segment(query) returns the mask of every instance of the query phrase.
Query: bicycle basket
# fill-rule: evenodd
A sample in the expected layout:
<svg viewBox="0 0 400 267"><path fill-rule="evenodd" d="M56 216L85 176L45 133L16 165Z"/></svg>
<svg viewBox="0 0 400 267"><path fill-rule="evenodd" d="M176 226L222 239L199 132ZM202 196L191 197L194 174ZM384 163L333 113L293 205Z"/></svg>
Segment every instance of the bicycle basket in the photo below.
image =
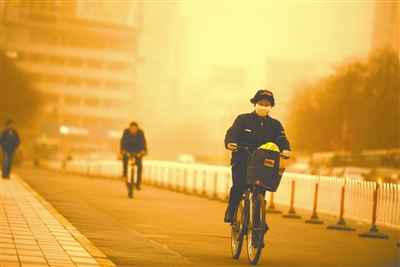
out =
<svg viewBox="0 0 400 267"><path fill-rule="evenodd" d="M260 147L251 156L248 162L247 175L247 183L250 185L254 185L258 179L263 185L267 191L274 192L278 189L282 177L279 173L280 158L280 154L279 150L275 149L269 149L272 147L267 147L267 149Z"/></svg>

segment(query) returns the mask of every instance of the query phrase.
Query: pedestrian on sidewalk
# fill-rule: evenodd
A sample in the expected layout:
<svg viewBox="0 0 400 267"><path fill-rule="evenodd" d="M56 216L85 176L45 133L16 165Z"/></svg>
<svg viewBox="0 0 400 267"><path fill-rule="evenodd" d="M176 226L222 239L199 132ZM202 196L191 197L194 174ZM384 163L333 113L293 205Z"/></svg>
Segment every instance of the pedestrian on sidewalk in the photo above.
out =
<svg viewBox="0 0 400 267"><path fill-rule="evenodd" d="M139 125L135 122L130 122L129 128L125 129L121 138L120 145L120 152L122 156L123 166L123 177L127 177L129 154L134 154L135 156L137 168L137 178L136 187L139 191L141 186L142 168L143 168L142 159L147 153L147 146L145 136L143 130L139 128Z"/></svg>
<svg viewBox="0 0 400 267"><path fill-rule="evenodd" d="M15 130L13 122L11 119L8 119L5 124L5 129L1 132L0 137L0 145L2 149L3 158L2 167L2 178L9 179L12 167L14 154L20 144L20 138L18 132Z"/></svg>

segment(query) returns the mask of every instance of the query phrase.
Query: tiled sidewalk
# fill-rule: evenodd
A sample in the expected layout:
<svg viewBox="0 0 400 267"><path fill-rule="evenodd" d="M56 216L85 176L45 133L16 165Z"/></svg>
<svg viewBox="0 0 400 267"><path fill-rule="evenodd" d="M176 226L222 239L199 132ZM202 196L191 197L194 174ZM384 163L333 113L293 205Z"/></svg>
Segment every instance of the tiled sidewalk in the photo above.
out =
<svg viewBox="0 0 400 267"><path fill-rule="evenodd" d="M15 177L10 180L0 179L0 267L114 267L115 265L110 261L98 250L82 235L61 215L47 202L36 193L23 181Z"/></svg>

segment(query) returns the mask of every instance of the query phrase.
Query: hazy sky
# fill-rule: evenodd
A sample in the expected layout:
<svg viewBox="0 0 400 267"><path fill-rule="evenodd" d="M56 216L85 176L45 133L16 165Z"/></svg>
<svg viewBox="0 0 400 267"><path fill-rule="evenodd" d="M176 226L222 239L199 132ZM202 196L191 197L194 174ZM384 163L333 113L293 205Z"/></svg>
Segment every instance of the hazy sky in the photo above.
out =
<svg viewBox="0 0 400 267"><path fill-rule="evenodd" d="M210 1L183 1L182 8L186 38L186 59L189 66L196 66L195 70L205 65L214 64L234 64L247 65L262 64L268 56L305 60L320 60L324 62L336 62L351 56L364 55L369 51L372 28L374 1L268 1L248 1L228 0Z"/></svg>
<svg viewBox="0 0 400 267"><path fill-rule="evenodd" d="M143 119L145 126L150 128L151 139L157 147L165 147L166 132L170 129L171 135L179 129L183 131L180 135L188 140L181 140L179 150L191 152L216 154L224 150L222 145L223 136L237 114L251 111L250 97L260 88L272 88L277 98L278 105L273 109L272 116L284 121L286 106L293 92L293 84L307 78L317 80L322 73L326 74L334 64L340 63L349 58L366 56L370 49L375 1L301 1L255 0L249 1L227 0L186 0L182 1L154 1L146 6L142 51L145 60L143 73L139 76L143 79L142 88L151 88L151 90L142 90L143 99L149 99L153 105L151 110L144 107ZM164 121L168 121L164 130L160 131L160 125L164 125ZM154 113L153 120L147 120L150 112ZM159 114L168 114L166 119Z"/></svg>

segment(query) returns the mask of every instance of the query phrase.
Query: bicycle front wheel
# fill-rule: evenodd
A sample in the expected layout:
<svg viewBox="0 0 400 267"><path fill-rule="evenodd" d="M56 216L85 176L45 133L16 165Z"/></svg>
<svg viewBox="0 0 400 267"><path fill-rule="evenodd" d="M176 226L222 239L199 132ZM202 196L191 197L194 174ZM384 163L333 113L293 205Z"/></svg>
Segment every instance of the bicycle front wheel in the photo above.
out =
<svg viewBox="0 0 400 267"><path fill-rule="evenodd" d="M128 196L129 198L133 198L134 193L133 195L135 180L135 168L133 167L131 168L130 177L130 181L128 183Z"/></svg>
<svg viewBox="0 0 400 267"><path fill-rule="evenodd" d="M240 256L243 243L244 232L244 218L243 216L244 212L243 201L241 201L235 213L231 227L231 248L232 258L235 259L239 259Z"/></svg>
<svg viewBox="0 0 400 267"><path fill-rule="evenodd" d="M250 207L249 209L250 213L249 220L249 224L247 232L247 250L248 258L249 262L253 265L257 264L260 258L262 250L264 246L264 235L266 231L265 216L265 203L263 194L259 194L255 195L252 195L250 203Z"/></svg>

